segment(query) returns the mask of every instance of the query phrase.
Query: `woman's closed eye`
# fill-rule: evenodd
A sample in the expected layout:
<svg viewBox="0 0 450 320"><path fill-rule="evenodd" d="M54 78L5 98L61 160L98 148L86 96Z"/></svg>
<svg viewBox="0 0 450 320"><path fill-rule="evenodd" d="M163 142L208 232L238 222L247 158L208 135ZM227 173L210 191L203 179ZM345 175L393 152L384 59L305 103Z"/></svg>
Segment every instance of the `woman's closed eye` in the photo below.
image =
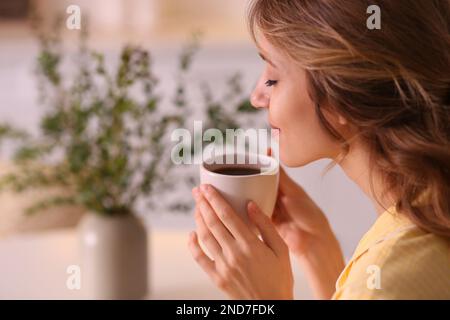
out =
<svg viewBox="0 0 450 320"><path fill-rule="evenodd" d="M269 87L274 85L278 82L275 80L267 80L265 83L265 85Z"/></svg>

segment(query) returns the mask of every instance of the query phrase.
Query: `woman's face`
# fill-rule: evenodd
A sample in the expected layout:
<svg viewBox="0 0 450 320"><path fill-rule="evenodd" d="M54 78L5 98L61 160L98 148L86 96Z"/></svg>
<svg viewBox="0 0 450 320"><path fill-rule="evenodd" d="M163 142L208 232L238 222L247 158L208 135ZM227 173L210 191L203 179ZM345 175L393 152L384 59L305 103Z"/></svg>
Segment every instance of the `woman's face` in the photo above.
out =
<svg viewBox="0 0 450 320"><path fill-rule="evenodd" d="M314 104L307 92L306 77L306 72L295 64L292 59L270 44L265 37L261 36L258 42L260 53L265 62L265 67L251 96L251 103L255 108L268 108L269 122L273 129L279 129L279 144L280 158L283 163L290 167L302 166L316 160L323 158L335 158L340 150L339 144L321 125L315 110ZM328 113L327 120L337 129L336 124L340 121Z"/></svg>

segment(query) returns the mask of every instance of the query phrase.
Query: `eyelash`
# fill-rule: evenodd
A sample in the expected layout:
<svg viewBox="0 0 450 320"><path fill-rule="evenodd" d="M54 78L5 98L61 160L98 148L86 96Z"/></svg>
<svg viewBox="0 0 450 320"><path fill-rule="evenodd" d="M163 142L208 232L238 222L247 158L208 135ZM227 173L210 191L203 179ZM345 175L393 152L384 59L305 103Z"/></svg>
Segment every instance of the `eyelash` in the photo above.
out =
<svg viewBox="0 0 450 320"><path fill-rule="evenodd" d="M276 84L278 81L274 80L267 80L265 83L266 86L270 87Z"/></svg>

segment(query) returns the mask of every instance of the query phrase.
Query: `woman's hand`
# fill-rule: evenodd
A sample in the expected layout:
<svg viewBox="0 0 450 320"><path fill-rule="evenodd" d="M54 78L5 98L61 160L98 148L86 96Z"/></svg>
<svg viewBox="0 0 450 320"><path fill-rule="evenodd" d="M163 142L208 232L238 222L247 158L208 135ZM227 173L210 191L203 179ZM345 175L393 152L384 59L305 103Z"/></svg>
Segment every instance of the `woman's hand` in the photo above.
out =
<svg viewBox="0 0 450 320"><path fill-rule="evenodd" d="M279 233L287 244L292 253L298 256L306 255L312 249L311 245L318 241L328 241L332 232L326 217L321 210L302 188L289 177L280 165L280 174L279 187L276 205L272 216L272 220Z"/></svg>
<svg viewBox="0 0 450 320"><path fill-rule="evenodd" d="M269 218L262 213L255 203L250 202L248 206L248 215L261 233L262 241L258 238L236 213L225 199L210 185L203 185L199 188L193 188L193 194L196 201L195 217L198 231L190 233L189 247L193 257L214 283L232 299L293 299L293 279L288 248L276 231ZM205 253L199 243L199 238L204 245L210 256Z"/></svg>
<svg viewBox="0 0 450 320"><path fill-rule="evenodd" d="M326 217L321 210L299 185L292 180L280 165L280 175L279 188L276 205L273 213L272 220L277 230L288 246L291 252L298 258L304 269L317 298L324 299L329 299L335 291L335 283L344 266L344 262L342 252L339 244L330 226Z"/></svg>

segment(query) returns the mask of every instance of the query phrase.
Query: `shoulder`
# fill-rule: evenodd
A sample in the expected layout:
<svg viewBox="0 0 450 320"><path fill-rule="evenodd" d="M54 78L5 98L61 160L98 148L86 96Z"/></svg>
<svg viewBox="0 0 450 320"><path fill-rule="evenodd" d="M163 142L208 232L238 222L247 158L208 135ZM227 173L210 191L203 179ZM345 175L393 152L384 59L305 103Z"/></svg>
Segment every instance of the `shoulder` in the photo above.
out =
<svg viewBox="0 0 450 320"><path fill-rule="evenodd" d="M387 238L374 244L359 256L351 261L346 268L345 280L335 293L335 298L346 299L450 299L450 240L421 230L417 228L411 228Z"/></svg>

